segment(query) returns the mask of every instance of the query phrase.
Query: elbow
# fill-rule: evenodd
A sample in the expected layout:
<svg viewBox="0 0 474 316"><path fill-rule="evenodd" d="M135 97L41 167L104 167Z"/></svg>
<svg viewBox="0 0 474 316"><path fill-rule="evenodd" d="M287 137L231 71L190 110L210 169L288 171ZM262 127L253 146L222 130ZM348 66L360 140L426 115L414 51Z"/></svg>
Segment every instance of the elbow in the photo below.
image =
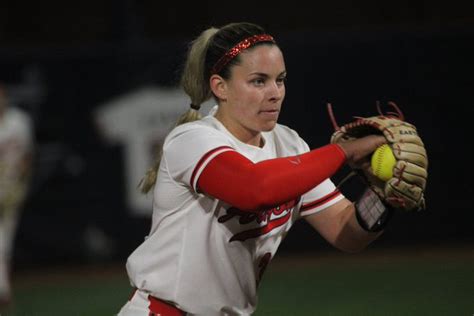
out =
<svg viewBox="0 0 474 316"><path fill-rule="evenodd" d="M270 208L275 205L275 198L271 194L270 190L266 187L265 177L261 177L256 181L252 181L248 182L248 186L241 188L241 194L242 198L233 205L243 211L249 211L249 212L262 210Z"/></svg>
<svg viewBox="0 0 474 316"><path fill-rule="evenodd" d="M255 183L253 187L252 191L249 195L252 202L252 210L264 210L269 209L277 205L282 201L278 201L281 197L274 194L275 191L267 177L265 175L261 175Z"/></svg>
<svg viewBox="0 0 474 316"><path fill-rule="evenodd" d="M248 192L248 194L244 194L245 198L244 198L233 205L243 211L255 212L269 208L271 206L266 199L256 192Z"/></svg>

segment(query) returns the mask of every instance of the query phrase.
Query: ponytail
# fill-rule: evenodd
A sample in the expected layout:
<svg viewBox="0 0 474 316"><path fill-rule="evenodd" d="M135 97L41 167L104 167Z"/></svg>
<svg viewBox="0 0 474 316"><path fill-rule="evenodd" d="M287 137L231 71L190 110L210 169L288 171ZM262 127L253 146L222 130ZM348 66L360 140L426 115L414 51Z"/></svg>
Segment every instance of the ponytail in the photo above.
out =
<svg viewBox="0 0 474 316"><path fill-rule="evenodd" d="M189 48L180 83L186 94L190 97L191 101L190 109L181 115L177 121L175 126L201 119L199 111L201 104L213 97L209 82L211 71L226 79L230 78L230 70L232 66L239 63L239 56L232 56L232 58L227 58L225 63L219 65L218 72L215 72L215 66L227 52L237 44L246 39L252 39L256 38L257 40L251 43L257 45L261 43L275 45L274 39L266 35L264 29L257 25L250 23L243 22L239 23L231 23L224 26L219 29L212 27L202 32L191 44ZM146 173L144 177L139 184L143 193L147 193L155 184L160 164L162 153L161 147L153 166Z"/></svg>
<svg viewBox="0 0 474 316"><path fill-rule="evenodd" d="M186 61L181 79L181 85L186 93L191 99L191 104L189 109L179 117L175 125L176 126L201 119L202 117L199 111L201 104L210 99L212 95L208 81L206 65L206 55L210 40L218 30L217 28L209 28L201 33L191 44L188 52ZM152 167L148 169L144 176L138 185L142 193L147 194L155 184L162 156L162 148L159 148L155 161Z"/></svg>

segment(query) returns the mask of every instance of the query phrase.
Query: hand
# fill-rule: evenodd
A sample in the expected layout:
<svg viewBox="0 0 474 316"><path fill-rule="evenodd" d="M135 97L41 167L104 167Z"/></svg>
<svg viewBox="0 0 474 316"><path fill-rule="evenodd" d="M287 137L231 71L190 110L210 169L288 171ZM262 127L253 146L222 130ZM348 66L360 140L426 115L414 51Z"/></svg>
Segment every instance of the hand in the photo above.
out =
<svg viewBox="0 0 474 316"><path fill-rule="evenodd" d="M407 211L413 211L425 209L425 191L428 174L428 158L426 149L422 140L418 133L416 126L405 121L403 114L396 104L389 102L394 111L384 114L377 103L377 115L366 117L354 116L355 120L340 126L336 123L330 105L328 108L335 130L331 137L331 144L338 144L347 154L347 163L361 175L368 185L379 197L385 203L395 208ZM381 180L374 176L370 166L371 154L376 148L386 142L393 151L396 162L392 177L385 181ZM378 135L372 138L362 137L365 135ZM384 137L387 141L382 141L379 137Z"/></svg>
<svg viewBox="0 0 474 316"><path fill-rule="evenodd" d="M346 154L346 161L351 168L355 169L359 169L368 168L370 165L370 157L373 152L380 146L388 142L385 137L380 135L369 135L367 136L344 142L337 143Z"/></svg>

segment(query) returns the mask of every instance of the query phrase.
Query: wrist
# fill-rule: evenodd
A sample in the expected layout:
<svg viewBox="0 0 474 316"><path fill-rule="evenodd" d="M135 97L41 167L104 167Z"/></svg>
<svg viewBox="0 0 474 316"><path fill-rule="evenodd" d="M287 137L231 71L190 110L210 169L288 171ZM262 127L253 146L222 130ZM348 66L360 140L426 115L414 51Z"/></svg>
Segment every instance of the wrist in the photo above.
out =
<svg viewBox="0 0 474 316"><path fill-rule="evenodd" d="M387 225L393 214L393 209L382 202L378 195L370 189L367 189L364 193L358 200L355 204L356 217L359 224L365 231L370 232L379 232L383 230Z"/></svg>
<svg viewBox="0 0 474 316"><path fill-rule="evenodd" d="M334 146L341 155L342 156L345 158L343 159L347 161L349 157L348 154L347 150L346 150L344 145L341 143L335 143L330 145Z"/></svg>

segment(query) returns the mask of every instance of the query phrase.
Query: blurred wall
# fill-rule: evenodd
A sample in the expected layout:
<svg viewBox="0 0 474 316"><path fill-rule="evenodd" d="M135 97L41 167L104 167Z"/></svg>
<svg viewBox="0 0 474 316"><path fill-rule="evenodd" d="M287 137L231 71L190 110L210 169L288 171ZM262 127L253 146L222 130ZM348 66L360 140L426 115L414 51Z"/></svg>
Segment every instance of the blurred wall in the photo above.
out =
<svg viewBox="0 0 474 316"><path fill-rule="evenodd" d="M472 99L473 48L474 30L471 25L472 17L465 11L435 3L413 2L410 11L400 6L376 4L360 6L322 4L318 10L289 10L287 16L258 13L269 9L263 6L245 12L237 8L234 17L215 13L216 3L209 3L205 14L196 16L185 10L161 7L155 2L144 2L138 6L130 0L92 5L73 3L60 14L52 14L54 6L46 4L31 4L29 19L24 18L25 10L12 2L1 12L0 37L0 79L13 88L16 104L30 111L34 119L37 143L34 178L29 196L24 206L16 240L15 261L20 265L60 262L83 262L124 258L142 241L150 226L149 217L134 215L127 200L125 148L123 143L107 141L97 125L95 114L98 108L119 97L144 88L175 89L187 43L202 27L229 22L239 14L266 26L275 35L285 55L288 72L287 96L280 122L296 129L312 148L325 144L333 131L324 105L331 101L340 124L346 122L354 115L362 116L375 114L375 101L395 101L403 110L407 119L418 127L430 154L430 179L427 190L428 212L417 214L398 214L385 234L373 247L400 246L416 243L472 244L474 235L472 172L469 168L470 120L474 111L470 103ZM317 236L302 222L295 227L282 246L282 251L314 251L328 246ZM349 183L343 190L349 197L358 195L354 184ZM342 170L333 180L341 179L348 170Z"/></svg>

